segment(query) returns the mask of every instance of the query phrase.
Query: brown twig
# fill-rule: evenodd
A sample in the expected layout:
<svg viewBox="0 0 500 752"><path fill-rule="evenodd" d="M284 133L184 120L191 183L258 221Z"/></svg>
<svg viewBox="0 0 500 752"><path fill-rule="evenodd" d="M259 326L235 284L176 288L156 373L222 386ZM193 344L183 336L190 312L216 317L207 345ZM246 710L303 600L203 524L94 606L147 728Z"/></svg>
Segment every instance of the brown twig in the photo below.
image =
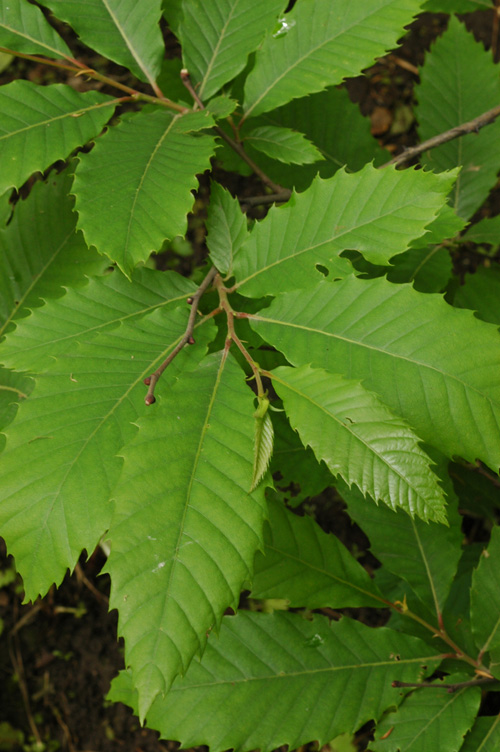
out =
<svg viewBox="0 0 500 752"><path fill-rule="evenodd" d="M434 683L430 682L415 683L398 681L397 680L392 682L391 686L395 688L414 688L439 689L446 688L449 693L453 693L460 689L464 688L473 687L479 685L490 684L499 681L493 677L482 677L479 678L453 684L442 683L438 682Z"/></svg>
<svg viewBox="0 0 500 752"><path fill-rule="evenodd" d="M154 391L157 383L164 371L186 344L194 344L193 332L200 299L212 283L217 273L217 269L212 267L194 294L188 300L191 305L191 310L185 332L174 349L152 375L145 380L149 388L145 398L145 404L150 405L155 402Z"/></svg>
<svg viewBox="0 0 500 752"><path fill-rule="evenodd" d="M62 70L66 70L73 73L77 76L85 75L108 85L119 89L125 92L136 101L144 101L156 104L160 104L181 113L185 113L189 111L186 107L174 102L163 96L159 89L157 89L158 96L152 96L144 93L125 85L90 68L77 61L72 58L66 58L74 64L70 65L57 61L49 59L41 56L31 55L12 50L4 47L0 47L0 52L2 52L41 64L56 67Z"/></svg>
<svg viewBox="0 0 500 752"><path fill-rule="evenodd" d="M384 168L391 165L402 164L421 154L426 150L435 148L454 139L467 134L479 131L483 127L493 122L500 114L500 104L474 119L465 123L459 125L447 131L437 135L413 147L407 148L404 152L383 164L380 168Z"/></svg>
<svg viewBox="0 0 500 752"><path fill-rule="evenodd" d="M266 185L272 189L276 193L281 193L285 190L279 184L275 183L267 175L248 155L245 151L242 144L231 137L219 126L215 125L214 129L219 136L231 147L262 181ZM180 73L181 80L195 102L200 109L206 109L192 84L189 73L187 69L182 69Z"/></svg>

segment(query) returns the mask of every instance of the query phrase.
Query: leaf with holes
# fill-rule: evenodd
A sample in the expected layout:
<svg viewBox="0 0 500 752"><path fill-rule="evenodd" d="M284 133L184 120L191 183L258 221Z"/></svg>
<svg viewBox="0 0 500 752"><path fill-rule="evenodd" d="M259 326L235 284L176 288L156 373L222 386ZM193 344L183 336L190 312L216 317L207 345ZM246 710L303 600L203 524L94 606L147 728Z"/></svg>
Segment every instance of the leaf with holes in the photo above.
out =
<svg viewBox="0 0 500 752"><path fill-rule="evenodd" d="M338 256L345 249L357 249L369 262L388 265L391 257L406 250L412 240L422 235L444 204L455 177L453 173L437 175L412 170L398 171L392 168L378 170L370 164L358 173L350 174L341 169L329 180L316 179L309 189L300 194L295 194L283 208L272 208L265 219L255 225L250 237L235 256L233 266L239 292L250 297L272 294L309 284L322 277L315 267L320 264L328 268L332 277L346 277L353 273L349 260Z"/></svg>

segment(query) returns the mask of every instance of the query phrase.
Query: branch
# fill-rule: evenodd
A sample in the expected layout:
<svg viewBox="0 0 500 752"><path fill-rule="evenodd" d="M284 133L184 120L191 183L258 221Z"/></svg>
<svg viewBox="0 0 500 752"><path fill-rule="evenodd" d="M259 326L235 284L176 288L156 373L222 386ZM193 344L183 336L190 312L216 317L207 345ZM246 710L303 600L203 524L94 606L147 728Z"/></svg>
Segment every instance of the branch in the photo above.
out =
<svg viewBox="0 0 500 752"><path fill-rule="evenodd" d="M191 310L185 332L174 349L152 375L144 379L144 383L149 387L145 399L145 404L148 406L155 403L156 399L154 395L154 391L157 383L164 371L186 344L194 344L193 332L200 299L213 281L217 273L217 269L212 267L202 282L193 296L187 299L191 306Z"/></svg>
<svg viewBox="0 0 500 752"><path fill-rule="evenodd" d="M262 181L266 185L272 189L276 193L281 193L285 190L280 185L273 182L267 175L246 153L241 143L237 142L232 138L219 126L215 125L214 128L218 135L249 165L252 170ZM205 109L205 106L195 90L190 79L190 75L187 69L182 69L180 73L181 81L189 92L193 99L200 109Z"/></svg>
<svg viewBox="0 0 500 752"><path fill-rule="evenodd" d="M449 693L453 693L460 689L474 686L494 683L499 681L493 677L483 677L480 678L453 684L424 682L420 683L413 683L398 681L392 681L391 686L395 688L416 688L437 689L446 688Z"/></svg>
<svg viewBox="0 0 500 752"><path fill-rule="evenodd" d="M78 61L68 58L74 63L70 65L64 63L46 58L41 56L31 55L15 51L4 47L0 47L0 52L2 52L41 64L51 66L74 73L77 76L85 75L108 85L119 89L125 92L135 100L140 100L162 105L181 113L189 112L187 108L172 101L163 96L152 96L125 85L92 69L87 67Z"/></svg>
<svg viewBox="0 0 500 752"><path fill-rule="evenodd" d="M260 196L249 197L240 199L240 203L242 206L246 205L249 207L274 203L280 203L287 202L290 198L293 192L289 189L282 189L281 192Z"/></svg>
<svg viewBox="0 0 500 752"><path fill-rule="evenodd" d="M500 105L499 105L472 120L457 126L447 131L437 135L427 140L416 146L408 148L403 152L386 163L382 164L380 168L384 168L391 165L400 164L404 163L419 155L425 151L441 145L461 136L474 132L478 133L482 127L491 123L500 115Z"/></svg>

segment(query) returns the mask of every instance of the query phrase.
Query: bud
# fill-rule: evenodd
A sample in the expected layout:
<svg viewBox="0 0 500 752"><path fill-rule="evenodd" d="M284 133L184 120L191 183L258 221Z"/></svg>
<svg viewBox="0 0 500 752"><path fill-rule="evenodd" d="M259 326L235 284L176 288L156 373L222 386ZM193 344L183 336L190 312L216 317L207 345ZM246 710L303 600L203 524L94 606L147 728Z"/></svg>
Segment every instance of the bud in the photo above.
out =
<svg viewBox="0 0 500 752"><path fill-rule="evenodd" d="M154 404L156 401L156 399L154 395L147 395L145 398L145 404L148 406Z"/></svg>
<svg viewBox="0 0 500 752"><path fill-rule="evenodd" d="M145 379L144 377L143 383L147 386L149 386L151 382L151 377L146 377Z"/></svg>
<svg viewBox="0 0 500 752"><path fill-rule="evenodd" d="M187 300L188 305L192 305L194 301L194 298L192 297L188 297Z"/></svg>
<svg viewBox="0 0 500 752"><path fill-rule="evenodd" d="M190 345L194 345L195 344L195 340L191 335L186 342Z"/></svg>

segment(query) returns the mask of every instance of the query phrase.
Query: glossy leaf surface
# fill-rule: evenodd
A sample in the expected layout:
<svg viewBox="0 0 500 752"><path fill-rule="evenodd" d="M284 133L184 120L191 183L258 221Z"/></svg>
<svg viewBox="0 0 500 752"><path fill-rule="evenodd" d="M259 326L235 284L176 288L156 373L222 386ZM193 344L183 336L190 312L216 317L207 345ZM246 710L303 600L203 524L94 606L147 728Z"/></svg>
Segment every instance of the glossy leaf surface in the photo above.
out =
<svg viewBox="0 0 500 752"><path fill-rule="evenodd" d="M344 78L357 75L377 57L395 46L403 26L411 22L412 18L421 9L418 0L381 0L375 4L353 3L349 0L338 0L334 5L328 0L307 0L298 4L281 20L281 25L273 34L268 36L256 56L256 63L246 82L244 108L246 117L253 116L276 108L296 98L320 91L326 87L341 83Z"/></svg>
<svg viewBox="0 0 500 752"><path fill-rule="evenodd" d="M336 374L308 366L297 368L280 367L272 372L274 386L282 400L292 428L298 431L304 444L311 446L318 460L323 460L333 475L340 475L350 485L354 482L363 494L370 494L376 501L382 500L392 508L401 507L413 516L417 515L425 520L445 521L443 493L430 467L431 461L418 444L419 439L402 419L395 415L372 393L363 388L359 382L347 380Z"/></svg>

